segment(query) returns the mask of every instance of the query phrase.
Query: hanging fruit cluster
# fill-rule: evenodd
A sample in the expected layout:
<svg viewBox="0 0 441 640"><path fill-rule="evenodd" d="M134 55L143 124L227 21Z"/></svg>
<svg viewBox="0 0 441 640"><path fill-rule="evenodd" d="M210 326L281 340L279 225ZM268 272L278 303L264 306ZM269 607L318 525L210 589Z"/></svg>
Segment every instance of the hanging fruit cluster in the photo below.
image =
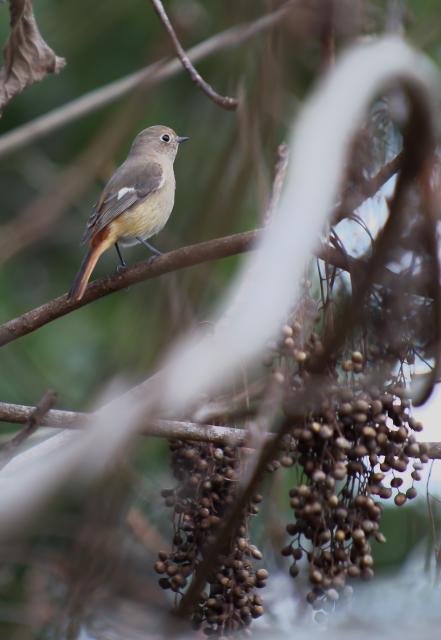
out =
<svg viewBox="0 0 441 640"><path fill-rule="evenodd" d="M290 505L294 512L294 522L287 525L287 532L293 539L282 551L283 555L292 557L290 572L294 578L299 574L298 561L305 556L309 565L309 577L312 588L306 598L316 608L325 608L336 601L345 590L348 578L360 577L368 580L374 575L371 541L384 542L385 538L379 529L383 505L377 498L388 499L394 496L395 505L400 506L417 495L413 481L418 480L422 464L428 460L426 445L416 443L414 432L422 427L408 414L409 404L401 387L385 392L372 388L368 390L334 387L332 393L323 398L317 411L307 417L302 425L296 424L291 431L296 441L297 461L303 469L304 482L290 491ZM405 490L400 475L412 464L412 485Z"/></svg>
<svg viewBox="0 0 441 640"><path fill-rule="evenodd" d="M314 608L327 610L335 606L335 602L353 590L348 584L350 578L370 579L373 575L372 539L381 543L386 541L380 529L383 501L393 497L396 505L401 506L416 496L415 481L419 480L421 469L428 460L426 444L418 443L415 434L423 429L421 423L413 419L401 369L398 376L388 372L387 380L369 374L373 369L360 351L351 351L350 356L336 359L332 367L328 366L322 391L311 409L299 420L297 402L297 391L303 388L312 374L314 362L324 351L319 335L311 331L307 339L296 315L282 330L279 341L271 345L265 364L272 369L274 379L285 387L284 411L287 419L292 419L291 443L280 459L283 466L299 465L304 480L290 490L290 505L294 513L294 520L286 526L291 540L282 550L283 555L290 558L290 573L293 578L298 576L305 561L309 569L310 590L306 598ZM408 468L412 465L411 486L405 487L401 476ZM396 359L383 347L386 356L395 364Z"/></svg>
<svg viewBox="0 0 441 640"><path fill-rule="evenodd" d="M162 491L166 506L173 509L174 528L173 547L171 552L160 552L154 569L160 574L159 585L165 589L171 589L179 599L201 560L207 544L211 543L219 529L224 515L235 499L237 480L240 469L240 458L238 449L227 446L215 446L210 444L173 441L170 445L172 453L172 468L178 483L177 488ZM202 628L206 635L228 636L235 632L246 629L254 618L260 617L263 613L263 601L257 590L265 586L268 575L267 569L254 567L254 562L262 559L262 553L249 541L248 518L258 513L261 496L255 494L234 536L226 540L222 554L208 579L207 587L194 607L192 621L196 630Z"/></svg>

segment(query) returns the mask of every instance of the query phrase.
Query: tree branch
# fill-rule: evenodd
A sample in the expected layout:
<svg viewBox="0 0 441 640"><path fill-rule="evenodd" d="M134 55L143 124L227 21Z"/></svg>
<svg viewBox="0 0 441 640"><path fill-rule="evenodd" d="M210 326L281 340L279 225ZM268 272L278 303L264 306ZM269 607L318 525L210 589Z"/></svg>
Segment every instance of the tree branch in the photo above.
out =
<svg viewBox="0 0 441 640"><path fill-rule="evenodd" d="M183 70L179 60L173 60L169 62L159 61L140 70L88 93L41 116L7 133L0 137L0 157L14 150L21 148L66 125L115 101L139 87L146 89L174 76ZM295 4L294 0L289 0L277 10L260 18L253 22L236 26L219 33L188 50L188 58L194 63L198 62L222 50L242 44L256 35L269 29L279 22Z"/></svg>
<svg viewBox="0 0 441 640"><path fill-rule="evenodd" d="M183 67L190 77L193 82L214 102L218 105L227 110L236 110L238 103L236 99L226 96L222 96L215 91L202 77L192 64L180 42L161 1L162 0L151 0L155 11L170 37L177 56L181 62Z"/></svg>
<svg viewBox="0 0 441 640"><path fill-rule="evenodd" d="M94 301L131 285L188 267L239 254L251 250L258 239L261 230L252 230L180 248L163 255L139 262L122 272L98 279L90 283L82 299L78 302L68 298L66 294L52 300L0 325L0 347L34 331L50 322ZM318 257L340 269L348 271L356 264L362 269L366 260L345 256L339 251L324 244L316 253ZM391 283L400 278L399 274L386 270Z"/></svg>
<svg viewBox="0 0 441 640"><path fill-rule="evenodd" d="M87 288L83 298L79 302L68 298L67 294L54 299L49 302L29 311L18 317L0 325L0 347L22 336L34 331L40 327L97 299L134 284L180 269L237 254L251 249L258 236L258 231L254 230L220 238L181 248L151 259L137 263L122 272L93 281Z"/></svg>
<svg viewBox="0 0 441 640"><path fill-rule="evenodd" d="M140 435L145 436L208 442L219 445L226 444L243 447L248 433L242 429L221 426L205 425L186 421L166 420L151 420L148 426L142 429ZM40 426L60 428L75 428L84 427L96 414L90 413L51 409L44 414L39 421ZM25 424L31 421L38 407L0 402L0 422L8 422L16 424Z"/></svg>
<svg viewBox="0 0 441 640"><path fill-rule="evenodd" d="M54 427L59 428L71 428L82 425L94 414L90 414L79 412L62 410L50 409L45 414L39 422L40 426ZM17 424L26 424L30 419L36 407L25 405L0 402L0 422L7 422Z"/></svg>
<svg viewBox="0 0 441 640"><path fill-rule="evenodd" d="M216 445L246 446L250 447L247 430L231 427L202 424L186 421L156 419L151 421L138 434L147 437L155 437L188 441L209 442ZM54 409L49 409L38 421L39 426L71 429L85 426L87 422L93 419L96 414ZM38 407L0 402L0 422L6 422L18 424L25 424L31 421ZM428 456L432 459L441 459L441 442L428 442ZM274 434L267 433L266 438L268 442L274 438Z"/></svg>

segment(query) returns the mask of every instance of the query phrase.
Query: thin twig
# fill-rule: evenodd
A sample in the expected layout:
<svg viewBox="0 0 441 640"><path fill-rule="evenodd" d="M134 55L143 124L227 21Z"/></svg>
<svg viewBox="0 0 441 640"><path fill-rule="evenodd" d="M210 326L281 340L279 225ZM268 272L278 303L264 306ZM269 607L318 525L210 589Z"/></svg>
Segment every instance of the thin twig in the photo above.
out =
<svg viewBox="0 0 441 640"><path fill-rule="evenodd" d="M194 67L179 40L162 3L161 0L151 0L154 8L165 29L169 35L176 53L183 67L190 77L193 82L214 102L226 110L235 110L238 105L238 100L227 96L222 96L215 91L202 77Z"/></svg>
<svg viewBox="0 0 441 640"><path fill-rule="evenodd" d="M164 61L156 62L140 70L92 91L37 118L7 133L0 137L0 157L25 146L62 127L80 118L108 105L139 87L146 89L174 76L182 71L182 65L177 59L166 63ZM188 57L194 64L222 50L242 44L253 37L271 28L285 17L288 10L292 8L295 2L289 0L277 10L249 23L238 25L219 33L195 46L188 51Z"/></svg>
<svg viewBox="0 0 441 640"><path fill-rule="evenodd" d="M36 407L29 407L30 411L27 412L26 421L26 426L0 447L0 470L12 458L18 447L36 431L45 419L45 417L55 403L57 398L55 390L49 389L44 395Z"/></svg>
<svg viewBox="0 0 441 640"><path fill-rule="evenodd" d="M70 428L84 424L94 414L90 414L79 412L53 409L49 408L39 421L40 426L60 428ZM25 424L29 422L37 407L12 403L0 402L0 422L7 422L15 424Z"/></svg>

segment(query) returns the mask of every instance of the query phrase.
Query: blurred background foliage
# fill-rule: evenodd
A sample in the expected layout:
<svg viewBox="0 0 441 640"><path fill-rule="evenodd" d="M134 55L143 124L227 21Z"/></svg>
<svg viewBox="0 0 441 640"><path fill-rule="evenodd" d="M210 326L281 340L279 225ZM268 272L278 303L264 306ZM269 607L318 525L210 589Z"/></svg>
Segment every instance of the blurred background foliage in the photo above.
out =
<svg viewBox="0 0 441 640"><path fill-rule="evenodd" d="M161 122L192 138L180 151L176 162L177 194L173 216L154 244L164 251L258 226L269 195L278 144L285 139L288 123L320 73L322 16L327 2L303 1L290 19L236 48L219 52L196 66L219 93L241 97L241 106L237 112L222 111L194 86L184 72L142 93L133 108L130 96L71 123L28 146L0 159L1 226L15 221L29 202L54 187L61 171L75 161L104 128L130 118L127 134L101 173L88 178L91 186L59 217L44 235L0 265L0 323L67 291L82 258L81 235L91 208L110 172L125 158L134 135L143 128ZM58 407L87 410L112 378L121 377L134 384L156 368L160 355L181 332L208 319L242 258L228 258L151 280L97 301L2 348L0 363L0 400L34 405L49 386L59 393ZM42 34L57 54L67 59L66 69L25 90L7 106L0 121L0 135L84 94L172 54L171 45L149 2L145 0L38 0L34 8ZM347 45L355 37L397 28L395 17L400 15L409 39L441 65L441 8L437 0L401 3L349 0L335 3L339 12L337 48ZM185 49L228 27L253 19L283 4L275 0L171 0L165 4ZM389 510L382 524L389 543L379 551L377 567L400 566L411 548L429 531L424 504ZM137 450L136 467L143 480L139 503L159 529L168 530L167 516L158 495L169 474L166 441L144 440ZM278 481L276 536L283 535L287 505L286 494L293 481L288 471ZM100 260L95 277L111 273L117 265L116 253L109 252ZM0 4L0 41L7 38L9 17L7 4ZM128 263L146 258L143 246L125 250ZM2 433L9 433L12 427L3 424ZM300 219L308 212L296 212ZM263 508L264 519L270 506Z"/></svg>

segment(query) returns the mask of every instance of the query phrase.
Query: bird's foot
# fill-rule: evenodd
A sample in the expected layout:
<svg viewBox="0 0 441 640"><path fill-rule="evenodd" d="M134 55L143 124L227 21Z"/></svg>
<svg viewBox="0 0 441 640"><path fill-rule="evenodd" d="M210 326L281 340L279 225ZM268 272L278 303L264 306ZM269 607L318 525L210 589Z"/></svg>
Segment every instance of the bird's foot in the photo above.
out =
<svg viewBox="0 0 441 640"><path fill-rule="evenodd" d="M154 257L157 256L161 256L164 254L163 253L152 245L146 240L140 237L137 237L138 242L142 244L152 253Z"/></svg>

